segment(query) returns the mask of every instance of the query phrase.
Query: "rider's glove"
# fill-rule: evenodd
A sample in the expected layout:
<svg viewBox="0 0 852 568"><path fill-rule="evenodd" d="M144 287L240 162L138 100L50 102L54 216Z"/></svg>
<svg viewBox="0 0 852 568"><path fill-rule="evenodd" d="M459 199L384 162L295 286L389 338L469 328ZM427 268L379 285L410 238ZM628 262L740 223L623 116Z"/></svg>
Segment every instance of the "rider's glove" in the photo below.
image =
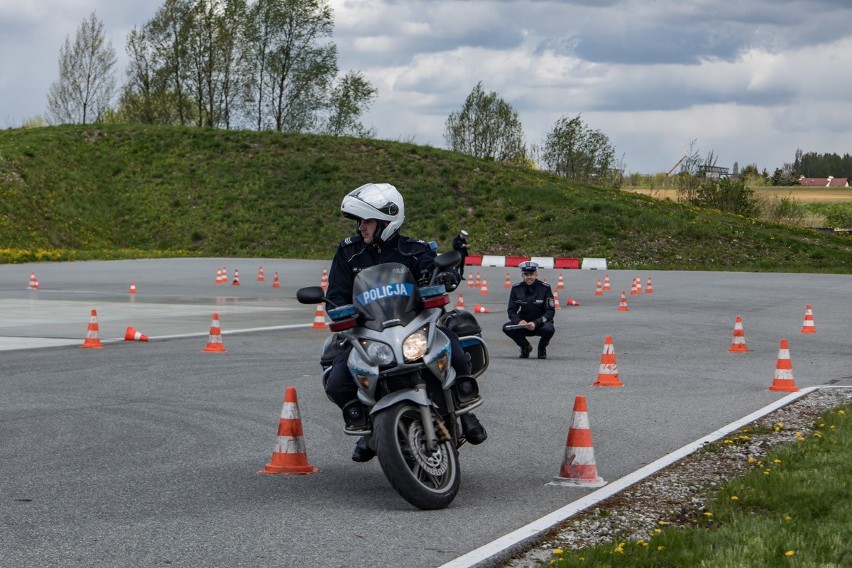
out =
<svg viewBox="0 0 852 568"><path fill-rule="evenodd" d="M457 287L459 283L459 277L455 272L449 271L438 273L435 279L435 283L444 284L448 292L454 291Z"/></svg>

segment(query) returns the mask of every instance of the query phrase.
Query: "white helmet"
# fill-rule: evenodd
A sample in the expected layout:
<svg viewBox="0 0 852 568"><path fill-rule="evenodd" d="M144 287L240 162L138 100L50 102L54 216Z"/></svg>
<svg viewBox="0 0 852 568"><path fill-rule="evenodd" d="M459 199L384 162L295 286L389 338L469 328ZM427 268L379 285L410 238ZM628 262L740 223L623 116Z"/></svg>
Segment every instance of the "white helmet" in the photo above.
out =
<svg viewBox="0 0 852 568"><path fill-rule="evenodd" d="M366 219L377 219L381 233L378 240L387 241L399 230L404 221L404 201L402 196L393 185L386 183L369 183L356 188L344 197L340 209L344 216L360 221Z"/></svg>
<svg viewBox="0 0 852 568"><path fill-rule="evenodd" d="M468 238L469 234L466 230L461 230L460 233L461 236L466 238L467 236Z"/></svg>

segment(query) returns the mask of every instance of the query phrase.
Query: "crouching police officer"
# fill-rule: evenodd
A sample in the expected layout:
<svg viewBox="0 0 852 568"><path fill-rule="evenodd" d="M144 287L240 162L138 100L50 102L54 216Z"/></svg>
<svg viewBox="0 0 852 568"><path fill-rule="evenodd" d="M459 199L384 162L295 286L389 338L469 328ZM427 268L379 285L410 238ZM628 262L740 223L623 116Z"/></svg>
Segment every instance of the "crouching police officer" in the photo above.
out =
<svg viewBox="0 0 852 568"><path fill-rule="evenodd" d="M531 336L540 336L538 347L538 358L543 360L547 358L546 348L555 332L553 320L555 315L555 304L553 295L550 285L538 280L537 273L538 263L527 261L520 264L523 281L514 285L511 289L507 310L510 321L503 325L503 330L520 348L520 358L528 358L532 351L532 347L527 338Z"/></svg>

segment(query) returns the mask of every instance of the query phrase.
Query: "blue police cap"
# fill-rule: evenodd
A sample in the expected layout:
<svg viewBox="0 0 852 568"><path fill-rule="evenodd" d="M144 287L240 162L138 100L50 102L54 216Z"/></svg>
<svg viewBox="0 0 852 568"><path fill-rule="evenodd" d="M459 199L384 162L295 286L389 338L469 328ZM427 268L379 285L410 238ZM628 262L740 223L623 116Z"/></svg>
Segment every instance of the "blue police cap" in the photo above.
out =
<svg viewBox="0 0 852 568"><path fill-rule="evenodd" d="M530 261L523 261L519 266L522 272L536 272L538 268L538 263Z"/></svg>

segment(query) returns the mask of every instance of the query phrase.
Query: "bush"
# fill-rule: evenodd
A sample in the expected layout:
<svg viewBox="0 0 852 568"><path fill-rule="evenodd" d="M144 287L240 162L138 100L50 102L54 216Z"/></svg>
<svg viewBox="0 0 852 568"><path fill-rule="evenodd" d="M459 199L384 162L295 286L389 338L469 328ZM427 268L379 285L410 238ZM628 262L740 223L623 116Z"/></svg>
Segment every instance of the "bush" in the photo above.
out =
<svg viewBox="0 0 852 568"><path fill-rule="evenodd" d="M734 181L730 179L710 179L704 178L697 184L692 184L685 193L687 202L694 206L706 207L750 217L756 216L758 209L753 190L746 187L744 181L740 180Z"/></svg>

